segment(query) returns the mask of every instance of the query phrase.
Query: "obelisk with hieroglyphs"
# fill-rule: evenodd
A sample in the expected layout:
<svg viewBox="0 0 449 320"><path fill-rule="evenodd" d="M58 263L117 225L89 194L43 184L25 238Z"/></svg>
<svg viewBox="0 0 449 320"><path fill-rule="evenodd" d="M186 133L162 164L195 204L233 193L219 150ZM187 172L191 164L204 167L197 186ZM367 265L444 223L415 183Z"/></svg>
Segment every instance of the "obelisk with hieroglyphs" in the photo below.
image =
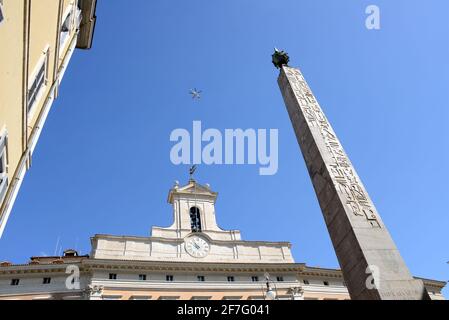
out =
<svg viewBox="0 0 449 320"><path fill-rule="evenodd" d="M351 299L390 300L415 300L428 299L428 295L421 280L415 280L408 269L387 229L344 150L339 140L300 71L288 66L289 58L285 52L276 50L272 61L280 71L278 82L302 153L308 169L325 220Z"/></svg>

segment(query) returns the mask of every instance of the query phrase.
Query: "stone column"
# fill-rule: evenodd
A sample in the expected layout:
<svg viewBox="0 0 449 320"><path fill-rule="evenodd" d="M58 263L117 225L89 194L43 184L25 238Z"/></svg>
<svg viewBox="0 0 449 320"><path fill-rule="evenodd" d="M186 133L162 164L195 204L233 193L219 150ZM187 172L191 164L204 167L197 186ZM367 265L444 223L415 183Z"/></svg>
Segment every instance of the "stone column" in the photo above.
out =
<svg viewBox="0 0 449 320"><path fill-rule="evenodd" d="M326 223L351 299L407 299L416 300L429 298L422 282L412 277L396 246L336 135L301 73L298 69L286 66L289 57L284 52L284 62L276 66L281 69L278 81L297 139L305 161ZM275 55L282 52L276 51Z"/></svg>

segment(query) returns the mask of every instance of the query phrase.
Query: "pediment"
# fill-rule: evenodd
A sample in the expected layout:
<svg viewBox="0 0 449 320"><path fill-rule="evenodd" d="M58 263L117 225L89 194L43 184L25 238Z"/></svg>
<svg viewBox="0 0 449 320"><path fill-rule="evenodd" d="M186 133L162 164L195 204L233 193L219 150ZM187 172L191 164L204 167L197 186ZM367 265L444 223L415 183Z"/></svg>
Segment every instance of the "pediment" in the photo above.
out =
<svg viewBox="0 0 449 320"><path fill-rule="evenodd" d="M198 193L209 194L211 195L216 194L212 191L211 191L209 187L200 184L195 182L192 182L185 186L181 187L179 187L177 191L179 192Z"/></svg>
<svg viewBox="0 0 449 320"><path fill-rule="evenodd" d="M191 179L188 183L187 185L181 186L180 187L177 183L170 191L168 197L168 202L172 204L172 199L175 194L194 194L198 195L209 196L215 199L217 197L218 193L212 191L208 185L203 185L196 182L195 180Z"/></svg>

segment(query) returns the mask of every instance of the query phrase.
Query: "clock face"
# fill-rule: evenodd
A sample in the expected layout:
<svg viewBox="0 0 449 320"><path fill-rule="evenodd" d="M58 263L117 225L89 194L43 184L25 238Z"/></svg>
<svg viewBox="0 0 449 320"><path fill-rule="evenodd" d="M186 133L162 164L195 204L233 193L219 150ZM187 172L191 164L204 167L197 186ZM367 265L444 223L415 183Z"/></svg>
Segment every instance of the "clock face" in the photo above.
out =
<svg viewBox="0 0 449 320"><path fill-rule="evenodd" d="M197 236L193 236L188 238L185 240L185 248L188 253L193 257L198 258L203 258L207 256L210 250L210 246L208 242L204 238Z"/></svg>

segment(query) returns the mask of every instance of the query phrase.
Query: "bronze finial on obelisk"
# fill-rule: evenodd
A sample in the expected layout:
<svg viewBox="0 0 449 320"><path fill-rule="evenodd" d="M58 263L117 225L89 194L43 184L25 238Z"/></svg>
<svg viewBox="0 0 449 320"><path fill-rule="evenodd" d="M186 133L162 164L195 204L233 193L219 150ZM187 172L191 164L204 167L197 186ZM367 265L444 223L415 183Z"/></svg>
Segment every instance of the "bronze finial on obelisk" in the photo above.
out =
<svg viewBox="0 0 449 320"><path fill-rule="evenodd" d="M272 56L272 62L274 66L278 69L279 69L283 66L288 66L289 61L290 59L288 55L285 51L277 50L279 49L275 48L275 51Z"/></svg>

